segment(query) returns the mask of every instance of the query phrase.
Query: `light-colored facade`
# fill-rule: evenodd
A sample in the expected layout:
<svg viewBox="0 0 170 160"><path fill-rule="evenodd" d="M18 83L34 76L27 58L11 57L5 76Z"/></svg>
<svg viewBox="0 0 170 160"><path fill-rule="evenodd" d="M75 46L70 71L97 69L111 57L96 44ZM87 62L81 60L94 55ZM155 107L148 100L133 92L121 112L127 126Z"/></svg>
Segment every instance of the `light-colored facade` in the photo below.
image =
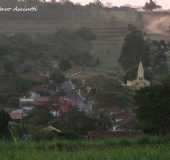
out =
<svg viewBox="0 0 170 160"><path fill-rule="evenodd" d="M146 87L150 86L150 82L149 81L145 79L144 74L144 70L142 62L140 60L137 73L137 79L131 81L127 80L126 86L136 90Z"/></svg>

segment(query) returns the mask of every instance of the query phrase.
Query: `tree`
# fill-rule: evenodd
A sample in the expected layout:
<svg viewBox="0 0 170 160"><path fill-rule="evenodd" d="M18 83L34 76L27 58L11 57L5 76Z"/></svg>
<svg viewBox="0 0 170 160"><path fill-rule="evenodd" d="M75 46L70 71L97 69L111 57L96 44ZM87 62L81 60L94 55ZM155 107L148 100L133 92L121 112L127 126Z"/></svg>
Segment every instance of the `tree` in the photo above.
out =
<svg viewBox="0 0 170 160"><path fill-rule="evenodd" d="M87 132L87 131L92 129L93 128L93 124L90 122L92 122L91 118L88 117L85 112L81 112L77 109L75 108L71 110L71 111L64 114L61 119L57 120L55 125L61 127L59 128L65 132L73 132L71 133L76 132L79 134L83 134Z"/></svg>
<svg viewBox="0 0 170 160"><path fill-rule="evenodd" d="M169 82L170 78L168 77L167 79L163 80L162 80L161 84L154 85L150 87L142 89L136 92L135 99L137 106L136 112L138 123L138 127L144 131L144 132L152 134L166 134L170 133L170 125L169 127L170 121L170 84Z"/></svg>
<svg viewBox="0 0 170 160"><path fill-rule="evenodd" d="M93 118L93 123L95 123L95 130L103 130L101 131L106 130L104 131L111 129L112 129L112 128L114 124L113 118L110 114L109 112L103 111L99 111L97 112L96 112L92 114Z"/></svg>
<svg viewBox="0 0 170 160"><path fill-rule="evenodd" d="M56 43L55 45L56 47L56 52L59 59L65 59L70 61L74 64L84 66L88 66L95 63L96 59L94 57L91 53L92 46L91 45L91 41L95 39L94 35L89 29L85 28L80 28L75 32L71 32L67 30L63 29L59 30L55 35L53 38Z"/></svg>
<svg viewBox="0 0 170 160"><path fill-rule="evenodd" d="M75 32L75 34L88 42L89 42L96 39L96 35L88 28L84 27L80 28Z"/></svg>
<svg viewBox="0 0 170 160"><path fill-rule="evenodd" d="M150 63L149 67L150 71L150 75L152 76L152 79L156 79L157 80L164 75L168 73L168 58L167 53L170 49L170 47L166 42L162 40L161 41L157 41L153 40L155 41L148 41L148 43L150 47Z"/></svg>
<svg viewBox="0 0 170 160"><path fill-rule="evenodd" d="M103 8L104 7L103 3L99 0L94 0L94 2L89 3L88 6L92 7Z"/></svg>
<svg viewBox="0 0 170 160"><path fill-rule="evenodd" d="M8 113L6 111L2 110L0 112L0 137L2 137L9 138L10 136L10 132L8 126L9 120L10 122L10 117Z"/></svg>
<svg viewBox="0 0 170 160"><path fill-rule="evenodd" d="M139 63L141 60L145 68L145 72L148 66L150 61L149 46L147 42L145 41L143 32L138 30L134 30L127 34L127 35L124 41L124 42L119 60L120 65L121 65L124 70L126 74L126 79L134 79L136 76L136 71Z"/></svg>
<svg viewBox="0 0 170 160"><path fill-rule="evenodd" d="M113 78L108 76L96 76L88 81L87 83L89 83L91 87L96 89L96 92L93 98L95 100L95 104L94 108L97 110L103 109L104 110L108 110L112 109L113 106L116 105L122 108L123 109L132 108L133 97L131 94L130 90L122 86L121 87L120 81L116 80L116 77Z"/></svg>
<svg viewBox="0 0 170 160"><path fill-rule="evenodd" d="M60 60L59 64L59 68L63 71L67 71L67 70L71 69L71 62L70 61L66 59L61 59L63 60Z"/></svg>
<svg viewBox="0 0 170 160"><path fill-rule="evenodd" d="M50 76L50 80L52 80L52 82L56 85L63 83L66 79L66 78L62 71L61 71L57 69L53 71Z"/></svg>
<svg viewBox="0 0 170 160"><path fill-rule="evenodd" d="M161 7L161 6L156 4L153 0L148 1L150 2L146 2L143 8L143 9L147 10L152 11L156 9L160 9Z"/></svg>
<svg viewBox="0 0 170 160"><path fill-rule="evenodd" d="M144 35L141 31L137 31L134 27L126 37L123 45L121 54L119 60L119 62L126 74L124 78L130 80L136 78L136 73L139 62L142 61L145 71L145 77L150 80L158 79L158 77L162 76L162 75L167 73L168 69L167 53L170 49L169 45L164 41L163 40L159 41L154 40L146 40L144 39Z"/></svg>
<svg viewBox="0 0 170 160"><path fill-rule="evenodd" d="M55 126L60 128L61 130L65 132L69 132L76 133L82 135L87 134L88 131L95 130L106 130L111 128L112 126L112 121L108 114L100 112L101 113L93 113L92 115L88 115L88 114L82 111L80 111L76 108L73 108L72 110L66 113L59 119L54 123Z"/></svg>
<svg viewBox="0 0 170 160"><path fill-rule="evenodd" d="M51 117L48 110L43 108L34 108L30 113L25 119L24 122L25 120L25 124L29 124L33 126L44 126L48 125L49 121L50 123Z"/></svg>

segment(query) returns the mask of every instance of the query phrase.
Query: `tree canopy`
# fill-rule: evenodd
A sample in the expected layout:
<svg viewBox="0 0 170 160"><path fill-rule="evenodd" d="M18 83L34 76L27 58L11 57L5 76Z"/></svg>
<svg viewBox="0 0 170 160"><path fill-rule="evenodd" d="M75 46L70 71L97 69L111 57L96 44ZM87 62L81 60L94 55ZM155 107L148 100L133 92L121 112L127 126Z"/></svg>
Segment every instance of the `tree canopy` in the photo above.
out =
<svg viewBox="0 0 170 160"><path fill-rule="evenodd" d="M144 38L144 35L142 31L136 30L132 30L134 31L129 32L126 37L124 41L123 48L122 46L122 51L120 56L119 61L120 64L126 73L127 78L130 79L134 79L135 76L136 78L136 73L139 62L142 61L144 67L148 66L150 58L149 55L149 47Z"/></svg>
<svg viewBox="0 0 170 160"><path fill-rule="evenodd" d="M152 0L148 1L150 2L146 2L143 8L143 9L152 11L156 9L160 9L161 7L162 6L155 4L157 3Z"/></svg>
<svg viewBox="0 0 170 160"><path fill-rule="evenodd" d="M136 94L135 99L137 107L136 112L138 123L138 127L144 131L144 132L152 134L169 134L170 132L170 125L169 127L170 119L170 85L169 81L170 79L169 77L163 80L162 80L161 84L154 85L150 87L139 90Z"/></svg>
<svg viewBox="0 0 170 160"><path fill-rule="evenodd" d="M162 40L161 41L157 40L153 40L145 39L144 33L135 29L132 29L127 35L124 41L121 54L119 60L119 62L125 72L125 79L127 80L131 80L136 78L137 68L140 61L142 61L145 71L145 77L150 80L158 79L158 77L160 77L168 72L168 60L167 53L170 49L170 44Z"/></svg>
<svg viewBox="0 0 170 160"><path fill-rule="evenodd" d="M0 110L0 137L2 137L9 138L10 134L10 132L8 128L8 124L10 120L10 116L9 115L6 111L2 110Z"/></svg>

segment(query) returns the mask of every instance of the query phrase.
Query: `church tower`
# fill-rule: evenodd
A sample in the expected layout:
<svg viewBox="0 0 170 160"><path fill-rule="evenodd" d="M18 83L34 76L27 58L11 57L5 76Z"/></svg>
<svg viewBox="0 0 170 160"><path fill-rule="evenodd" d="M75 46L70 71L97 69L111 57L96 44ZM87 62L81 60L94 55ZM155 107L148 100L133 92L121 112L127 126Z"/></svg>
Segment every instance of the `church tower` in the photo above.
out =
<svg viewBox="0 0 170 160"><path fill-rule="evenodd" d="M137 76L137 80L144 80L144 70L142 62L140 61L138 68Z"/></svg>
<svg viewBox="0 0 170 160"><path fill-rule="evenodd" d="M137 79L130 81L128 80L126 84L126 86L127 86L133 89L137 90L145 87L150 86L150 82L149 81L145 79L144 74L144 70L142 62L140 60L137 73Z"/></svg>

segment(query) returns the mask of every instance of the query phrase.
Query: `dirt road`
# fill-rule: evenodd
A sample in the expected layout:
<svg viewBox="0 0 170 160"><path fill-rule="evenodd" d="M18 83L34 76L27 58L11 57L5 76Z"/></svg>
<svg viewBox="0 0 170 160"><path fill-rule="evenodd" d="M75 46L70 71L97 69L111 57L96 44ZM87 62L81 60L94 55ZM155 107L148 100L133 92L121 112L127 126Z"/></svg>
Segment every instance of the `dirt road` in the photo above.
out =
<svg viewBox="0 0 170 160"><path fill-rule="evenodd" d="M155 19L151 19L150 21L145 28L146 32L154 34L159 34L167 36L169 35L170 37L170 16L165 16L163 17L159 17Z"/></svg>

